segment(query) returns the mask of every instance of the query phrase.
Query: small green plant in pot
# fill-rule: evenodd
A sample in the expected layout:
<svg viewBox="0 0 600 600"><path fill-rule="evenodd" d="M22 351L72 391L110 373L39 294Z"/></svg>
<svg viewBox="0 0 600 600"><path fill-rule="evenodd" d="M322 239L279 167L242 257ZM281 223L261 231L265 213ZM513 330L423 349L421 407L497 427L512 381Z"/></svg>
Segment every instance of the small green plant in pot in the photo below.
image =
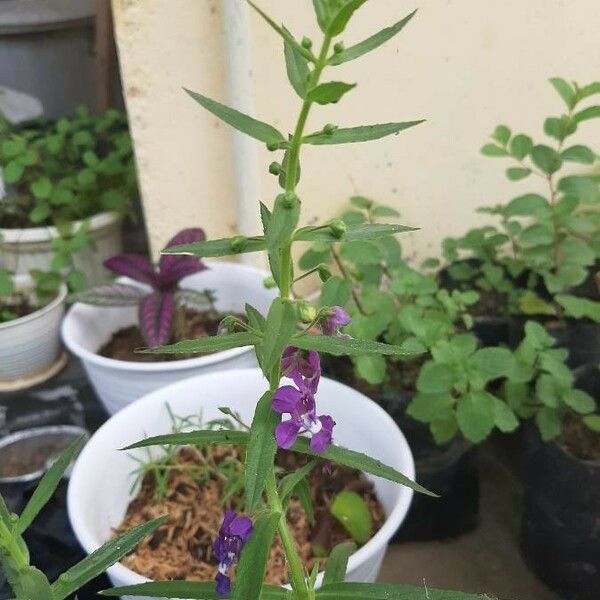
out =
<svg viewBox="0 0 600 600"><path fill-rule="evenodd" d="M43 572L31 563L30 553L24 540L23 535L54 493L70 463L82 445L82 440L76 440L52 465L43 477L20 515L11 513L0 493L0 569L11 587L15 600L61 600L69 598L84 585L128 553L145 537L150 534L165 521L165 517L155 519L125 533L109 542L59 576L51 583Z"/></svg>
<svg viewBox="0 0 600 600"><path fill-rule="evenodd" d="M86 275L95 281L99 272L87 264L96 251L97 263L120 250L119 224L122 217L130 213L132 200L138 195L132 145L125 116L112 108L99 117L92 116L86 107L80 107L73 117L50 121L41 120L9 128L3 132L0 148L0 165L6 190L0 211L0 223L4 236L0 251L0 265L20 272L34 268L61 273L73 291L84 288Z"/></svg>
<svg viewBox="0 0 600 600"><path fill-rule="evenodd" d="M281 27L255 6L256 10L283 39L288 78L301 99L300 113L290 136L269 125L195 92L190 95L204 108L233 127L266 144L270 150L281 152L270 170L278 175L283 189L270 208L261 203L262 234L250 237L241 236L177 246L163 252L208 257L266 250L278 295L264 318L248 305L246 330L149 350L155 352L205 351L217 347L230 349L252 343L265 379L261 398L257 398L249 431L229 432L206 430L150 438L133 444L139 446L191 443L246 444L245 474L246 514L227 514L212 546L218 569L215 582L165 581L116 588L103 593L110 595L134 594L151 597L260 599L266 597L305 600L332 598L444 598L445 592L405 586L343 582L352 548L347 545L333 549L326 573L319 577L317 568L309 572L301 559L290 532L287 510L274 464L278 448L341 464L406 485L423 493L428 492L396 470L369 456L335 445L336 414L323 414L317 405L317 389L337 385L321 378L319 352L337 355L408 355L403 347L339 334L349 318L343 307L327 305L313 312L291 297L292 282L299 277L292 259L292 247L299 242L337 242L380 239L407 229L395 223L347 225L338 219L321 225L299 227L301 203L296 191L300 174L299 161L302 146L366 142L407 129L419 121L342 128L331 123L311 133L304 131L312 106L339 102L355 85L322 79L326 71L375 49L402 29L412 15L358 44L346 48L337 40L365 0L314 0L317 21L324 35L317 49L307 37L300 43L287 28ZM289 570L289 590L264 584L266 562L276 531L281 541ZM298 470L296 477L301 481L305 474ZM243 407L255 401L246 398ZM232 566L237 563L235 578ZM470 597L459 593L456 598Z"/></svg>
<svg viewBox="0 0 600 600"><path fill-rule="evenodd" d="M523 506L521 545L524 556L534 572L563 597L576 597L582 600L591 600L597 596L598 572L588 567L596 562L600 546L594 527L600 516L600 416L597 412L597 402L600 398L600 374L597 364L578 369L574 375L566 364L567 349L556 347L556 341L538 322L528 321L525 326L525 336L515 351L515 367L503 387L503 393L509 408L522 420L531 424L524 432L527 445L527 468Z"/></svg>
<svg viewBox="0 0 600 600"><path fill-rule="evenodd" d="M440 287L434 275L420 272L410 267L402 258L401 247L393 237L378 240L341 242L325 248L317 244L310 248L299 261L306 268L315 268L327 276L333 268L339 272L325 281L320 300L323 305L334 302L346 307L353 321L344 330L350 335L395 344L419 355L411 360L379 356L357 356L350 359L331 359L328 367L335 377L363 391L375 399L395 418L407 435L416 458L417 478L424 486L445 490L441 501L418 497L414 500L408 520L399 533L402 539L428 539L452 536L472 528L476 522L478 499L477 476L470 445L482 442L496 427L507 432L517 427L517 420L504 414L504 403L491 392L489 384L507 374L512 363L510 351L500 348L478 349L478 340L469 330L474 322L468 310L480 299L474 290L447 290ZM393 210L363 197L352 197L352 209L341 216L345 223L373 224L380 215L393 214ZM426 261L426 266L435 267L435 261ZM448 512L453 512L454 519L447 519Z"/></svg>
<svg viewBox="0 0 600 600"><path fill-rule="evenodd" d="M600 322L600 305L597 276L600 247L600 223L596 207L600 199L599 177L581 171L593 167L597 160L595 152L587 146L577 143L574 136L587 121L600 117L598 106L589 105L591 97L600 93L600 84L596 82L585 86L555 78L549 81L565 103L566 109L562 115L549 117L544 121L544 131L548 139L538 144L528 134L512 132L506 125L499 125L493 133L491 142L483 146L482 153L487 156L507 159L513 163L506 170L507 179L534 189L514 198L509 203L479 210L500 218L498 229L491 226L484 228L488 247L493 244L493 253L484 260L476 247L469 243L475 236L476 229L457 239L445 241L446 256L452 263L446 273L463 285L500 291L503 295L498 298L496 312L532 316L548 323L571 351L572 365L582 364L600 356L598 329L596 324ZM515 345L523 333L518 331L512 336Z"/></svg>
<svg viewBox="0 0 600 600"><path fill-rule="evenodd" d="M59 330L67 291L60 278L57 274L34 271L30 274L15 275L0 269L0 389L8 390L28 387L48 378L58 371L64 363L61 352Z"/></svg>

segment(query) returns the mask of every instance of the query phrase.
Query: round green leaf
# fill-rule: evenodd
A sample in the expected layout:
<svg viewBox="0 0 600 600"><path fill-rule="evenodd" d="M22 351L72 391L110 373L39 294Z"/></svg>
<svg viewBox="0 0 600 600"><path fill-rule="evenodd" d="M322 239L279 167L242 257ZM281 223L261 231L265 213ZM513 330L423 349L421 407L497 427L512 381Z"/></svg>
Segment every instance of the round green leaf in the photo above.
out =
<svg viewBox="0 0 600 600"><path fill-rule="evenodd" d="M486 439L493 429L496 421L496 402L494 396L484 391L468 393L460 399L457 406L456 415L459 427L464 436L470 441L474 443L479 443Z"/></svg>
<svg viewBox="0 0 600 600"><path fill-rule="evenodd" d="M534 164L546 174L550 175L559 170L562 165L562 160L560 155L553 149L544 145L535 145L531 151L531 158Z"/></svg>

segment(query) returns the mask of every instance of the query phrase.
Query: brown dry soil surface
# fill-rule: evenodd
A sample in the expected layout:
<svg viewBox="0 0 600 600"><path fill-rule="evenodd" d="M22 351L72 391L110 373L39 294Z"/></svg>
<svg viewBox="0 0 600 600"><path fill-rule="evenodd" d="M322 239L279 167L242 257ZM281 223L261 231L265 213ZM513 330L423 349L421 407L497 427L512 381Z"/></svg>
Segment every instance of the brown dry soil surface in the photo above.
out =
<svg viewBox="0 0 600 600"><path fill-rule="evenodd" d="M185 447L177 454L177 463L182 468L173 471L170 475L166 497L157 502L154 476L146 476L138 493L129 506L125 517L116 533L167 513L171 519L123 560L123 564L138 573L155 580L212 580L217 572L217 564L211 548L223 519L225 509L237 507L241 500L241 494L236 494L223 506L220 501L224 483L214 477L207 483L199 484L193 474L194 469L203 468L194 447ZM292 497L288 507L288 523L296 540L303 563L310 571L317 559L322 569L327 560L316 558L313 553L313 543L328 548L351 539L347 532L330 514L328 508L334 495L343 490L352 490L361 495L368 505L373 521L373 533L379 530L384 520L383 509L375 497L372 485L360 471L334 466L330 475L318 464L308 478L315 515L315 524L311 525L298 500ZM268 559L266 581L274 585L288 583L288 570L280 540L277 536ZM278 464L284 472L293 472L306 460L290 453L279 453ZM241 449L234 447L217 447L213 447L213 458L217 464L228 457L243 458Z"/></svg>

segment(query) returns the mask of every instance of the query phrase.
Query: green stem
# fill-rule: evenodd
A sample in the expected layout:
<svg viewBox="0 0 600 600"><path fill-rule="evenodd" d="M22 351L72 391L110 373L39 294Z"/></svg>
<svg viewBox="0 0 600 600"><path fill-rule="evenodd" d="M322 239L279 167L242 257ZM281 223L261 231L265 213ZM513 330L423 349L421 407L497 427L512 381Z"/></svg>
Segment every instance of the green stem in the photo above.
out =
<svg viewBox="0 0 600 600"><path fill-rule="evenodd" d="M4 523L0 521L0 546L3 547L13 560L17 569L21 569L25 568L29 565L29 561L17 542L17 539L12 534L12 533Z"/></svg>
<svg viewBox="0 0 600 600"><path fill-rule="evenodd" d="M293 537L288 527L285 511L277 492L275 473L273 469L266 480L266 492L268 504L275 510L281 513L278 530L289 566L291 582L295 597L299 600L310 600L314 596L308 587L303 566ZM311 100L304 98L296 126L290 143L285 184L285 192L294 192L297 184L299 158L306 121L312 104ZM289 298L291 287L291 252L292 238L283 248L282 259L280 289L280 298L285 299ZM331 42L331 37L326 34L315 67L308 84L308 89L314 88L317 84L327 61L327 56ZM281 375L279 363L271 374L270 387L273 392L279 385Z"/></svg>
<svg viewBox="0 0 600 600"><path fill-rule="evenodd" d="M299 600L310 600L311 596L306 580L303 566L298 553L294 539L288 527L286 517L286 513L277 491L275 475L273 470L267 479L266 486L266 491L267 499L272 509L280 513L281 515L278 527L279 535L287 558L291 581L295 596Z"/></svg>

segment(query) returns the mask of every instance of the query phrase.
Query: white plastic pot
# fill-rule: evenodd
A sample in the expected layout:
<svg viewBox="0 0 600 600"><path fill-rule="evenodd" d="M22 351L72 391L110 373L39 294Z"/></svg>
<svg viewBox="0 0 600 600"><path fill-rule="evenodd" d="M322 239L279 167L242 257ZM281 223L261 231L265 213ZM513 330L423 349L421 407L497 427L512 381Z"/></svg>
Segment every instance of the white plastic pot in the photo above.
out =
<svg viewBox="0 0 600 600"><path fill-rule="evenodd" d="M113 414L135 400L154 390L174 382L202 373L235 368L253 367L257 365L253 347L238 348L187 359L159 362L147 362L122 361L97 355L97 351L120 329L136 324L138 313L136 307L99 307L76 303L68 312L63 322L62 333L65 344L80 359L97 394L109 413ZM244 313L245 303L249 303L265 315L277 291L265 289L263 282L267 274L259 269L235 263L211 262L208 270L186 277L181 283L181 287L199 290L211 289L216 294L216 306L219 311Z"/></svg>
<svg viewBox="0 0 600 600"><path fill-rule="evenodd" d="M0 229L0 267L15 273L27 273L32 269L48 270L55 254L51 241L61 237L54 226L17 229ZM89 284L94 285L107 279L108 271L102 266L105 260L120 253L122 249L121 232L121 216L113 212L104 212L89 218L89 237L94 245L83 248L74 255L75 266L86 275ZM80 220L73 224L75 232L83 224Z"/></svg>
<svg viewBox="0 0 600 600"><path fill-rule="evenodd" d="M60 323L64 310L64 304L67 292L66 286L62 285L57 296L50 302L38 310L26 316L0 324L0 385L5 385L42 374L56 362L60 353ZM13 279L16 292L33 296L34 288L34 283L29 275L16 275Z"/></svg>
<svg viewBox="0 0 600 600"><path fill-rule="evenodd" d="M91 553L112 536L113 528L121 522L131 498L131 473L135 464L130 455L117 449L149 436L170 433L171 423L166 405L178 416L201 415L205 421L221 417L218 407L225 405L238 412L245 422L251 422L256 402L269 386L258 369L246 369L198 376L172 385L152 393L132 404L107 421L93 436L81 453L74 467L68 490L68 513L75 535L86 552ZM331 414L337 423L334 432L335 443L371 455L414 479L414 463L410 449L400 429L385 411L364 395L338 382L322 377L316 398L320 413ZM377 495L385 510L387 518L382 528L350 558L346 578L350 581L372 582L376 580L389 540L405 518L412 498L412 490L373 476ZM139 584L148 580L119 563L108 569L108 574L114 586ZM142 600L142 597L124 596L125 600ZM137 456L145 456L140 449Z"/></svg>

